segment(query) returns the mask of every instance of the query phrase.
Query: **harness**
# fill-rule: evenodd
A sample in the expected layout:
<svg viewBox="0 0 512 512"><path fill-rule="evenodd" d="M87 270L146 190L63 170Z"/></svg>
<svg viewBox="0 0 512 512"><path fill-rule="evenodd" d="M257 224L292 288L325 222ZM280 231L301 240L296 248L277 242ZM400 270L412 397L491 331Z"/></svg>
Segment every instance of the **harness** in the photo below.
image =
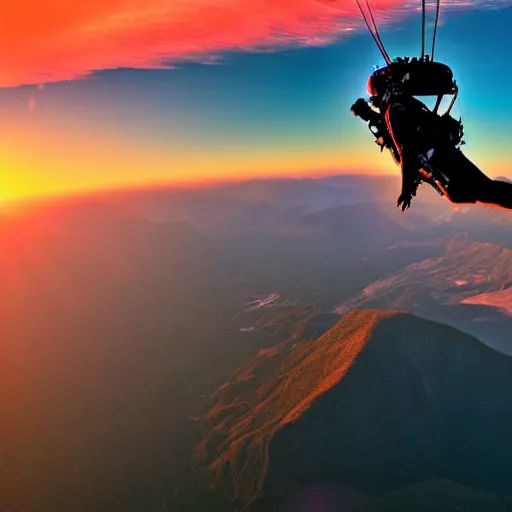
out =
<svg viewBox="0 0 512 512"><path fill-rule="evenodd" d="M455 147L464 144L463 138L464 134L462 120L456 120L450 113L451 107L442 115L438 115L438 101L434 110L432 111L422 102L410 94L407 85L407 74L404 80L399 81L391 85L384 94L380 104L380 116L384 119L386 113L391 105L396 102L400 103L407 109L417 115L414 121L416 126L419 151L424 153L433 147L441 145L447 145Z"/></svg>

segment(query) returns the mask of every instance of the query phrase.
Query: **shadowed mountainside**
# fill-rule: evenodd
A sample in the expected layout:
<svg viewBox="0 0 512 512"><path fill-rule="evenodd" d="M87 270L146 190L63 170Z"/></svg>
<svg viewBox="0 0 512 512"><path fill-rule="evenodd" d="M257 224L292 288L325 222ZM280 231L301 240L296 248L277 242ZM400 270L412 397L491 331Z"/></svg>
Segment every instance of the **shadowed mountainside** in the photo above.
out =
<svg viewBox="0 0 512 512"><path fill-rule="evenodd" d="M403 313L363 310L350 313L320 338L265 351L239 370L216 394L214 408L204 419L209 432L196 448L196 462L207 467L207 473L216 488L221 488L242 508L264 494L273 499L285 496L299 487L318 482L334 482L368 494L386 492L432 478L448 478L463 485L498 493L510 491L512 487L508 470L512 461L512 448L508 442L512 421L509 396L512 391L512 360L488 348L476 340L452 328Z"/></svg>
<svg viewBox="0 0 512 512"><path fill-rule="evenodd" d="M268 442L285 424L297 420L319 396L339 382L364 346L379 318L393 313L368 312L354 312L314 342L310 342L297 345L286 345L263 351L254 359L235 373L230 381L220 389L214 397L215 406L204 419L210 427L210 432L197 448L198 463L213 448L217 455L209 469L215 473L218 482L229 482L234 486L228 490L235 500L247 501L262 492L263 478L268 468Z"/></svg>
<svg viewBox="0 0 512 512"><path fill-rule="evenodd" d="M325 512L453 512L457 511L472 512L509 512L507 501L495 493L483 491L456 483L449 479L430 479L423 482L419 482L375 497L355 491L339 484L325 483L301 486L284 499L263 498L252 508L252 512L314 512L318 510ZM222 512L229 509L223 508Z"/></svg>

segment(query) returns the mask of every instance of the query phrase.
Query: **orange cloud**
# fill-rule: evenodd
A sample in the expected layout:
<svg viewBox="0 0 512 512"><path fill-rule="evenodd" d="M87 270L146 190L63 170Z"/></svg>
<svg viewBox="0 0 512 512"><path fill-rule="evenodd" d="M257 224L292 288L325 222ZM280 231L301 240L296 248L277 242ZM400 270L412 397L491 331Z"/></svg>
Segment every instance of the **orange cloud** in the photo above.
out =
<svg viewBox="0 0 512 512"><path fill-rule="evenodd" d="M0 20L0 87L68 80L83 77L94 71L121 67L144 68L169 67L169 63L192 58L202 58L211 63L211 53L235 49L253 49L294 44L322 44L361 23L355 0L93 0L81 1L59 0L18 0L4 3ZM411 3L406 4L403 0L372 0L371 4L376 10L400 7L410 11Z"/></svg>

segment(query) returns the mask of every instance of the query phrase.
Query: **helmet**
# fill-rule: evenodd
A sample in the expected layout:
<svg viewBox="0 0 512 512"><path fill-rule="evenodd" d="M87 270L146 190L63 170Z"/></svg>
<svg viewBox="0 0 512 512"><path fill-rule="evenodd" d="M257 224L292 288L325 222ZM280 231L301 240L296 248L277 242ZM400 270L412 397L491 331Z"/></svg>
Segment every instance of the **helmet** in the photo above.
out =
<svg viewBox="0 0 512 512"><path fill-rule="evenodd" d="M387 88L391 82L391 70L389 66L383 66L385 67L377 68L369 77L367 83L367 93L372 97L377 97L381 98L385 92Z"/></svg>

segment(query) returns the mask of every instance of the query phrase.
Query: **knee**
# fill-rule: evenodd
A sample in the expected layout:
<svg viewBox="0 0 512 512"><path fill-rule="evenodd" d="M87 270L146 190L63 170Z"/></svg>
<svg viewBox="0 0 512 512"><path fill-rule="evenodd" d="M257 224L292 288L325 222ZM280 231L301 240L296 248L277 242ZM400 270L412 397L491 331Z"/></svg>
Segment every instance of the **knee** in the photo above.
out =
<svg viewBox="0 0 512 512"><path fill-rule="evenodd" d="M478 202L479 201L487 203L494 202L497 190L497 182L487 177L485 179L479 180L478 186L474 188L476 188Z"/></svg>
<svg viewBox="0 0 512 512"><path fill-rule="evenodd" d="M458 191L454 192L454 191L447 190L447 197L451 203L458 204L474 204L478 201L483 201L482 199L478 199L474 194L468 194L467 191L462 192Z"/></svg>
<svg viewBox="0 0 512 512"><path fill-rule="evenodd" d="M473 204L479 201L485 201L483 197L490 197L491 193L487 189L487 185L479 187L475 184L467 183L463 185L462 183L453 183L446 190L448 198L452 203L461 204Z"/></svg>

